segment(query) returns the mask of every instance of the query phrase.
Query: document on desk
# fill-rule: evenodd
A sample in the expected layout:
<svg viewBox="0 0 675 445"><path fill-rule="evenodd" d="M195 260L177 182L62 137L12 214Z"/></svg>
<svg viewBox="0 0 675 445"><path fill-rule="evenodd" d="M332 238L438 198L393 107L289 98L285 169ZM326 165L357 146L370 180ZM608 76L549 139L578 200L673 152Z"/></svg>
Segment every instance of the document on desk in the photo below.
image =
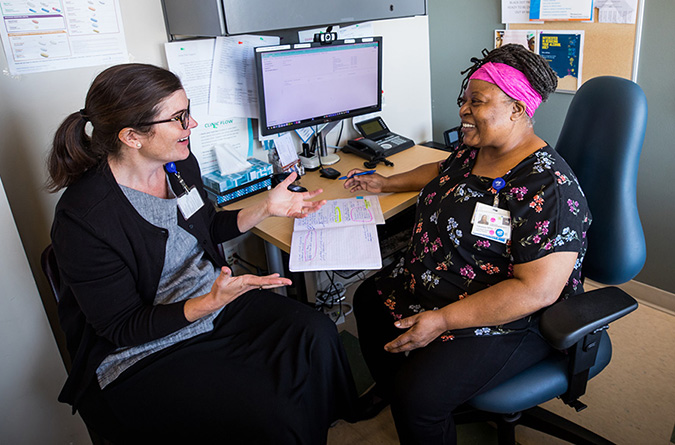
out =
<svg viewBox="0 0 675 445"><path fill-rule="evenodd" d="M377 195L345 199L329 200L321 210L302 219L295 220L290 253L289 269L294 272L304 271L337 270L378 269L382 267L382 262L376 226L385 222Z"/></svg>
<svg viewBox="0 0 675 445"><path fill-rule="evenodd" d="M384 218L379 201L378 196L359 196L352 198L329 200L320 210L301 219L295 219L294 224L294 231L303 231L313 229L325 229L367 224L384 224Z"/></svg>

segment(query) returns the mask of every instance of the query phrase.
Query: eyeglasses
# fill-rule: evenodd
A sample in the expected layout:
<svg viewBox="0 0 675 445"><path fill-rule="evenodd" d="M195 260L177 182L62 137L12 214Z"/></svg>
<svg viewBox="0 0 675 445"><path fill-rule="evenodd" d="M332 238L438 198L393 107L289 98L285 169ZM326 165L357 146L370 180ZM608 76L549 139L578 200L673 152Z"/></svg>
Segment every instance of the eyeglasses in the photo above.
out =
<svg viewBox="0 0 675 445"><path fill-rule="evenodd" d="M187 108L178 115L174 117L168 119L150 122L140 123L136 125L141 126L146 126L163 123L171 122L176 121L180 122L181 126L184 130L188 129L190 122L190 102L188 99L188 104Z"/></svg>

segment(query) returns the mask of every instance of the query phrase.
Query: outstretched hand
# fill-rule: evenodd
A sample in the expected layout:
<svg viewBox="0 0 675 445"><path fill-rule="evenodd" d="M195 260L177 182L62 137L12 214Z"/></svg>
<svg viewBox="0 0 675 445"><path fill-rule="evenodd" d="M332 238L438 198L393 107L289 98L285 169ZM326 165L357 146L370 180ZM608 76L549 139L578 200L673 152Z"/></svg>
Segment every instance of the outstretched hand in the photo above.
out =
<svg viewBox="0 0 675 445"><path fill-rule="evenodd" d="M395 353L408 351L423 347L429 344L447 330L446 322L442 314L438 311L431 310L422 312L395 322L395 326L400 329L406 329L408 330L392 341L386 344L383 348L388 352Z"/></svg>
<svg viewBox="0 0 675 445"><path fill-rule="evenodd" d="M212 286L211 291L211 296L224 306L249 290L258 289L271 289L292 284L291 280L281 277L277 273L265 276L258 276L250 274L236 276L232 276L232 272L230 268L226 267L222 267L219 275Z"/></svg>
<svg viewBox="0 0 675 445"><path fill-rule="evenodd" d="M279 274L273 274L265 276L258 276L249 274L233 277L231 269L227 267L222 267L219 275L215 280L210 291L206 294L196 297L188 299L185 303L184 310L185 317L188 321L192 322L223 307L248 291L255 289L270 289L283 286L292 285L291 280L279 276Z"/></svg>
<svg viewBox="0 0 675 445"><path fill-rule="evenodd" d="M270 216L276 216L298 218L303 218L309 214L316 212L326 203L326 200L308 201L323 192L322 189L306 192L293 192L288 190L288 186L297 178L297 172L292 172L289 176L277 185L274 189L269 192L266 204L268 212Z"/></svg>

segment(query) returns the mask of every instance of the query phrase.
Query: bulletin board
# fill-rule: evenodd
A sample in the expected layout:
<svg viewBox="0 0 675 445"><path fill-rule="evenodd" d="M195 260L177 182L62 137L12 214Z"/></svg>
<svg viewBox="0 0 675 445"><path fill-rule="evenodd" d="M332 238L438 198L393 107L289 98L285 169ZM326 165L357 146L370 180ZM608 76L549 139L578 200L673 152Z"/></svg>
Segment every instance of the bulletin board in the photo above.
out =
<svg viewBox="0 0 675 445"><path fill-rule="evenodd" d="M636 44L639 40L642 20L641 3L645 0L640 0L637 9L637 18L635 24L597 23L598 12L596 8L593 23L587 22L576 22L554 21L544 23L522 24L509 24L507 29L518 30L584 30L584 42L582 68L581 73L582 83L594 77L609 75L621 77L632 80L634 63L638 63L635 57Z"/></svg>

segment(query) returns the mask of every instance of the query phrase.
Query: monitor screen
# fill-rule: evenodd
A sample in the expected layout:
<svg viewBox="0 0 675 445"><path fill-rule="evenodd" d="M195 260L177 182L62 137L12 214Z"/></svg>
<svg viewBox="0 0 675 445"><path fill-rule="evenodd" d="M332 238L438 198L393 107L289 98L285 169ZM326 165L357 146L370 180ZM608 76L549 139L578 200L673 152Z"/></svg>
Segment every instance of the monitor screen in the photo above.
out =
<svg viewBox="0 0 675 445"><path fill-rule="evenodd" d="M381 66L382 42L381 37L339 40L329 44L309 43L256 48L255 52L260 114L260 130L263 135L269 135L374 112L381 110L382 85Z"/></svg>

